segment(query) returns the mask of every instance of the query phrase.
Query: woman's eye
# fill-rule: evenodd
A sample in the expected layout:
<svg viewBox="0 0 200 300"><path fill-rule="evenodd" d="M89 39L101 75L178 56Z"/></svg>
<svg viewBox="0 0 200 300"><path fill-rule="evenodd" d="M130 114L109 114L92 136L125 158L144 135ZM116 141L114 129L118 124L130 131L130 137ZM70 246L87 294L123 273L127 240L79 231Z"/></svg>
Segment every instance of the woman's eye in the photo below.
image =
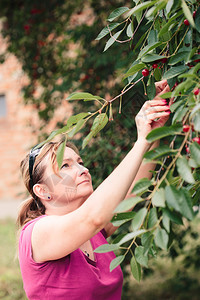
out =
<svg viewBox="0 0 200 300"><path fill-rule="evenodd" d="M69 166L66 162L61 168L61 169L65 167L69 167Z"/></svg>
<svg viewBox="0 0 200 300"><path fill-rule="evenodd" d="M79 162L79 166L80 165L84 166L84 163L83 162Z"/></svg>

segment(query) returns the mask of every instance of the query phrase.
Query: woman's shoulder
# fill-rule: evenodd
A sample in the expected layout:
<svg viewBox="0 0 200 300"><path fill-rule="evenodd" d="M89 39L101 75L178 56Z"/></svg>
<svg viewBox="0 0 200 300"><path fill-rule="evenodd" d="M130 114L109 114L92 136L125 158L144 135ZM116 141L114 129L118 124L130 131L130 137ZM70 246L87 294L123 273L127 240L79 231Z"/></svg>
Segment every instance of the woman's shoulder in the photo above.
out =
<svg viewBox="0 0 200 300"><path fill-rule="evenodd" d="M25 224L22 228L22 232L23 231L32 224L32 226L39 220L44 217L46 217L46 215L42 215L40 216L35 218L31 220L26 223Z"/></svg>

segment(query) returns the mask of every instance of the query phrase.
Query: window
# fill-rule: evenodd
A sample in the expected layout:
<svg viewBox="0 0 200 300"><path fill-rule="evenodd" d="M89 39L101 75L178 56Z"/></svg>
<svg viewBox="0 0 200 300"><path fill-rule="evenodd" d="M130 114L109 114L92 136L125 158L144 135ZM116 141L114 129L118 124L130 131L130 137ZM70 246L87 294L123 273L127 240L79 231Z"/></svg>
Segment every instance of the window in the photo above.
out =
<svg viewBox="0 0 200 300"><path fill-rule="evenodd" d="M7 113L6 104L6 100L5 95L0 95L0 118L5 117Z"/></svg>

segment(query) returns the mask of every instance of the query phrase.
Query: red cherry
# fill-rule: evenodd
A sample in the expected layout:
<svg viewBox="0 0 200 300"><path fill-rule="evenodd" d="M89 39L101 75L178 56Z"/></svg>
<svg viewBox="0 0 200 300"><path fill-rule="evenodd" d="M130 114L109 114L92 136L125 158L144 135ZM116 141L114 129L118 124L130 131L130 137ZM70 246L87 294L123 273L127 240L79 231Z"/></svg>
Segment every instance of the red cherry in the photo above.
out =
<svg viewBox="0 0 200 300"><path fill-rule="evenodd" d="M161 61L163 64L167 62L167 58L163 58Z"/></svg>
<svg viewBox="0 0 200 300"><path fill-rule="evenodd" d="M142 71L142 75L145 77L149 75L149 70L147 69L143 69Z"/></svg>
<svg viewBox="0 0 200 300"><path fill-rule="evenodd" d="M199 88L195 88L193 92L194 92L194 95L198 95L200 91L200 89Z"/></svg>
<svg viewBox="0 0 200 300"><path fill-rule="evenodd" d="M152 65L153 69L156 69L158 67L158 63L157 65L156 63Z"/></svg>
<svg viewBox="0 0 200 300"><path fill-rule="evenodd" d="M32 8L34 9L31 9L31 13L32 15L37 14L39 14L43 11L41 10L36 8Z"/></svg>
<svg viewBox="0 0 200 300"><path fill-rule="evenodd" d="M195 143L196 141L199 145L200 143L200 137L195 137L192 139Z"/></svg>
<svg viewBox="0 0 200 300"><path fill-rule="evenodd" d="M45 46L45 42L40 40L39 39L38 44L41 48L42 47Z"/></svg>
<svg viewBox="0 0 200 300"><path fill-rule="evenodd" d="M24 29L27 34L29 33L30 29L30 25L26 24L25 26L24 24Z"/></svg>
<svg viewBox="0 0 200 300"><path fill-rule="evenodd" d="M189 155L190 151L188 146L185 146L186 150L186 154L187 152Z"/></svg>
<svg viewBox="0 0 200 300"><path fill-rule="evenodd" d="M187 27L188 26L190 25L189 21L186 19L185 18L184 23Z"/></svg>
<svg viewBox="0 0 200 300"><path fill-rule="evenodd" d="M183 125L183 132L188 132L190 129L190 125Z"/></svg>
<svg viewBox="0 0 200 300"><path fill-rule="evenodd" d="M194 11L193 13L193 17L195 20L196 15L196 11Z"/></svg>

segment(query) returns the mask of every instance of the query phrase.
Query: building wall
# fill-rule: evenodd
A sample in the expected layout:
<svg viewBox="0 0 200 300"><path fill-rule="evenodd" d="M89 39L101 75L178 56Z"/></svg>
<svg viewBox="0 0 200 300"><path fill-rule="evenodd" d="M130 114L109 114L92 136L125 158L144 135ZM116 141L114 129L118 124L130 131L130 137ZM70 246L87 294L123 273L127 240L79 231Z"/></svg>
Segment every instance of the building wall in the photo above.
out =
<svg viewBox="0 0 200 300"><path fill-rule="evenodd" d="M20 162L33 145L37 144L37 125L39 122L37 112L32 105L25 106L23 103L23 96L21 92L21 89L24 84L28 83L28 79L23 72L20 64L14 55L8 54L6 61L0 65L0 102L5 95L6 109L6 115L2 117L3 111L0 104L0 183L0 201L6 200L14 200L25 199L27 196L24 185L22 181L19 168ZM48 126L47 132L50 132L55 129L55 125L58 120L63 120L63 116L67 117L71 115L71 108L64 100L63 103L59 109L55 112L55 117ZM0 36L0 54L3 52L6 46L5 42Z"/></svg>

